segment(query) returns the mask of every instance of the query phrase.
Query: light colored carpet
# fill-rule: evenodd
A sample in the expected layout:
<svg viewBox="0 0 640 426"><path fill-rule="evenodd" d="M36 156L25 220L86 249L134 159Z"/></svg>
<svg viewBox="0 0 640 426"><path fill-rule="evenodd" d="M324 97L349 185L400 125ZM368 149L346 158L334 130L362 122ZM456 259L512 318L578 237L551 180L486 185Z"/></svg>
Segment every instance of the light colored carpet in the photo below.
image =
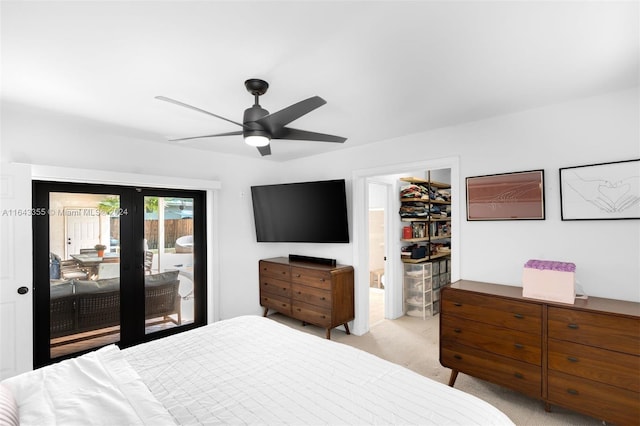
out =
<svg viewBox="0 0 640 426"><path fill-rule="evenodd" d="M348 335L342 330L334 329L331 334L332 340L358 348L387 360L406 367L420 374L442 383L449 383L450 369L442 367L439 362L439 328L438 315L425 320L424 319L405 316L395 320L381 320L372 325L369 333L362 336ZM602 425L602 421L552 405L552 412L545 412L542 402L507 389L460 373L455 384L456 388L474 395L492 404L505 413L515 424L524 426L555 425ZM303 326L299 321L274 313L270 318L295 328L324 338L325 330L311 325Z"/></svg>

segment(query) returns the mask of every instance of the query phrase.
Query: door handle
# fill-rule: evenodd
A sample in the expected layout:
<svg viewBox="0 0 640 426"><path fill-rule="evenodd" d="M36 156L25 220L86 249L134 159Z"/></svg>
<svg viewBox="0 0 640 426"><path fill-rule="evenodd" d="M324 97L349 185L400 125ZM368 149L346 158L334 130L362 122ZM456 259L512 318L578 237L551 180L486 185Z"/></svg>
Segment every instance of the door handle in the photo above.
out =
<svg viewBox="0 0 640 426"><path fill-rule="evenodd" d="M29 290L28 287L24 286L22 286L17 289L17 293L23 295L27 293L28 293Z"/></svg>

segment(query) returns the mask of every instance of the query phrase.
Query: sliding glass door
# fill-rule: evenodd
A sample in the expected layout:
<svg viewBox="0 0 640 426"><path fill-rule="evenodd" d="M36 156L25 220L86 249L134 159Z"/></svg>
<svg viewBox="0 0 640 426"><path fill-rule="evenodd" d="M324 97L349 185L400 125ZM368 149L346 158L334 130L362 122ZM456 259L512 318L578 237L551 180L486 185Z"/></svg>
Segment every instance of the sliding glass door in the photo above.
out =
<svg viewBox="0 0 640 426"><path fill-rule="evenodd" d="M50 356L54 358L75 352L79 349L88 349L120 340L120 252L119 247L120 233L120 196L115 194L104 194L61 192L50 192L47 218L49 226L48 240L49 272L49 304ZM37 246L45 246L45 242L39 241Z"/></svg>
<svg viewBox="0 0 640 426"><path fill-rule="evenodd" d="M202 325L206 322L205 213L205 195L201 192L47 182L34 182L34 212L43 212L34 216L34 364L39 366L111 343L127 346Z"/></svg>

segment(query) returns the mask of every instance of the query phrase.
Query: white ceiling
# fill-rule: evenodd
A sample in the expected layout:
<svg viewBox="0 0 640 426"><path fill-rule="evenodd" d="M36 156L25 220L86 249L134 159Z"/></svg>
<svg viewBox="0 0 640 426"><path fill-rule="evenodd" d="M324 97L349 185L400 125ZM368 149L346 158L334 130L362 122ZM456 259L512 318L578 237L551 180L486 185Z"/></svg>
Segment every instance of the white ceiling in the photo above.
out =
<svg viewBox="0 0 640 426"><path fill-rule="evenodd" d="M166 139L241 130L229 122L154 99L158 94L174 98L238 122L253 100L242 84L249 78L263 78L271 85L260 101L270 113L317 94L329 103L292 123L291 127L348 137L346 144L274 140L269 160L283 161L559 102L639 86L639 10L637 1L344 1L298 2L142 1L1 1L2 101L53 110L87 120L110 124L150 143L173 143ZM202 139L182 145L187 148L258 157L257 149L246 146L240 136Z"/></svg>

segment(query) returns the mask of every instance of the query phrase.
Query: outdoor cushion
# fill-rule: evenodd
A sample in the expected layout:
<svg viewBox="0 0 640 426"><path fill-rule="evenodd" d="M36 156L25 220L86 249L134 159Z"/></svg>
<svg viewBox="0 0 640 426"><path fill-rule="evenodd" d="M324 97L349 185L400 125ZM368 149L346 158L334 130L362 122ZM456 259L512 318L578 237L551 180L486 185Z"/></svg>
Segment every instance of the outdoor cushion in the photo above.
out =
<svg viewBox="0 0 640 426"><path fill-rule="evenodd" d="M145 286L154 286L161 285L176 281L178 276L179 270L171 270L173 271L168 271L161 273L149 275L145 275Z"/></svg>
<svg viewBox="0 0 640 426"><path fill-rule="evenodd" d="M75 280L75 290L76 294L99 292L116 291L120 289L120 278L112 278L110 279L88 280Z"/></svg>
<svg viewBox="0 0 640 426"><path fill-rule="evenodd" d="M57 298L72 295L74 292L73 281L61 281L57 282L52 280L50 288L50 298L54 299Z"/></svg>

